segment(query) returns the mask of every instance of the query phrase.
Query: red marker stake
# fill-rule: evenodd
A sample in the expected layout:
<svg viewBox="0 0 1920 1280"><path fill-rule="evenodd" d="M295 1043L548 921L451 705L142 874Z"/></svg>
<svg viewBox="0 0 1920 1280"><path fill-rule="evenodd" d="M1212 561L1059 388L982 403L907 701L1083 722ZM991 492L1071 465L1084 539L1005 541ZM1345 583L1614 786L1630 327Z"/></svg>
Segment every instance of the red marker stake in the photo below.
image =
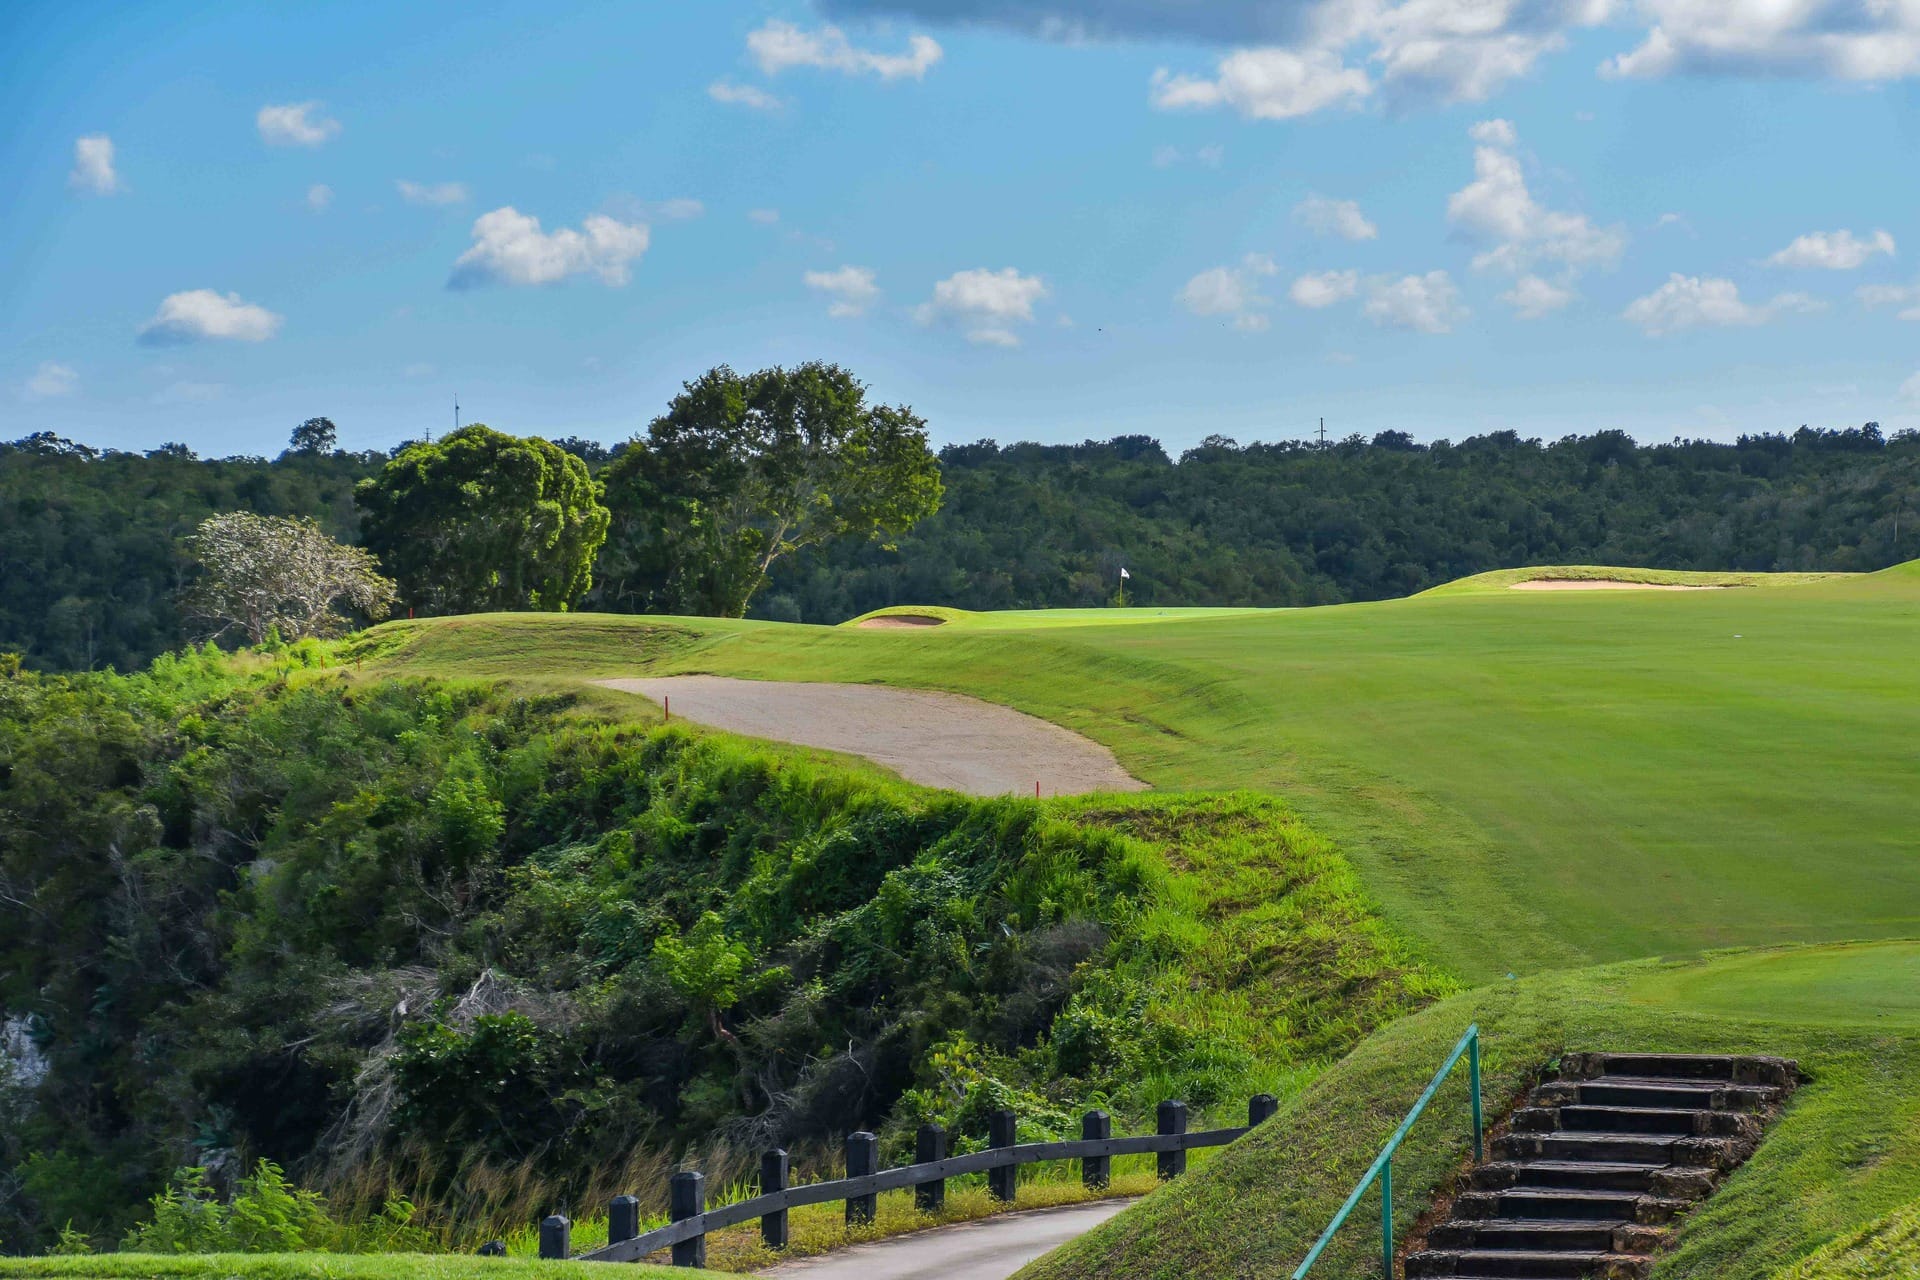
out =
<svg viewBox="0 0 1920 1280"><path fill-rule="evenodd" d="M1040 782L1036 779L1035 788L1035 798L1037 799L1041 798L1041 787Z"/></svg>

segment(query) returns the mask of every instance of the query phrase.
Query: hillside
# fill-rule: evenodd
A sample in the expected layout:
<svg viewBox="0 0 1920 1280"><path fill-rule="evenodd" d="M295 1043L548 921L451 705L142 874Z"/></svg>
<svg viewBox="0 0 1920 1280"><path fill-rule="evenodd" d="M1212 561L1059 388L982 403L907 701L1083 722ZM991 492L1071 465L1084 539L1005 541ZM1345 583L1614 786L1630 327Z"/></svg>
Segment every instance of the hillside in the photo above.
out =
<svg viewBox="0 0 1920 1280"><path fill-rule="evenodd" d="M972 693L1059 722L1111 747L1127 770L1162 789L1248 787L1284 795L1353 859L1394 920L1420 937L1441 964L1470 979L1734 944L1904 936L1920 930L1920 873L1908 853L1920 806L1909 710L1920 697L1920 568L1910 565L1862 577L1694 592L1459 590L1392 602L1111 626L982 614L963 625L883 631L662 619L490 617L391 625L373 633L374 670L515 675L549 683L654 671L882 682Z"/></svg>

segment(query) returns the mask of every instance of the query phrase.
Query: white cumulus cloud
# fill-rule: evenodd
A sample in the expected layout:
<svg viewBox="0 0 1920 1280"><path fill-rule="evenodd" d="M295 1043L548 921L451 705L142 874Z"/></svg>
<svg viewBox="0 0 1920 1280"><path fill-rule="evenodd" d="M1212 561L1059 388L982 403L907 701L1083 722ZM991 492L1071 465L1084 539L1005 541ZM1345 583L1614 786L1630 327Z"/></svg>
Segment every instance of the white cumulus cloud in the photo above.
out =
<svg viewBox="0 0 1920 1280"><path fill-rule="evenodd" d="M1487 246L1474 260L1476 269L1497 269L1519 274L1538 261L1555 262L1570 272L1616 262L1624 250L1627 237L1622 227L1598 227L1585 215L1546 209L1531 194L1517 150L1517 135L1509 121L1492 119L1475 125L1469 132L1475 143L1475 180L1448 198L1448 219L1466 237Z"/></svg>
<svg viewBox="0 0 1920 1280"><path fill-rule="evenodd" d="M1750 304L1741 298L1736 284L1729 279L1689 276L1674 272L1662 286L1634 301L1623 311L1623 318L1643 329L1651 337L1703 327L1749 327L1761 325L1785 313L1819 311L1824 305L1802 293L1783 293L1763 304Z"/></svg>
<svg viewBox="0 0 1920 1280"><path fill-rule="evenodd" d="M1195 316L1223 316L1229 318L1236 328L1249 331L1265 330L1271 322L1266 312L1272 300L1260 292L1260 280L1277 274L1277 267L1271 256L1250 252L1236 265L1215 267L1194 275L1179 292L1178 301Z"/></svg>
<svg viewBox="0 0 1920 1280"><path fill-rule="evenodd" d="M580 229L562 228L544 233L538 219L507 206L479 216L472 228L473 245L456 260L447 287L459 290L487 284L537 285L553 283L578 274L593 274L609 287L627 284L632 264L642 256L649 245L649 230L645 225L624 223L602 214L586 217Z"/></svg>
<svg viewBox="0 0 1920 1280"><path fill-rule="evenodd" d="M827 294L833 299L827 314L834 317L849 318L861 316L880 297L874 270L864 267L845 265L833 271L806 271L802 280L808 288Z"/></svg>
<svg viewBox="0 0 1920 1280"><path fill-rule="evenodd" d="M1334 199L1314 192L1294 207L1293 213L1296 220L1314 233L1325 236L1336 236L1351 241L1363 241L1377 239L1377 226L1367 218L1356 201Z"/></svg>
<svg viewBox="0 0 1920 1280"><path fill-rule="evenodd" d="M769 226L777 224L781 218L778 210L770 208L756 208L748 211L746 217L756 224Z"/></svg>
<svg viewBox="0 0 1920 1280"><path fill-rule="evenodd" d="M331 187L325 184L314 184L308 190L305 198L308 208L315 213L324 212L330 205L334 198L334 193Z"/></svg>
<svg viewBox="0 0 1920 1280"><path fill-rule="evenodd" d="M707 88L708 96L713 100L724 104L741 106L760 111L771 112L782 110L786 105L784 101L775 95L756 86L741 84L724 78L713 82Z"/></svg>
<svg viewBox="0 0 1920 1280"><path fill-rule="evenodd" d="M1855 296L1864 305L1870 308L1903 307L1898 313L1898 319L1920 321L1920 280L1911 285L1874 285L1864 286L1856 290Z"/></svg>
<svg viewBox="0 0 1920 1280"><path fill-rule="evenodd" d="M1920 5L1911 0L1637 0L1636 9L1651 25L1639 46L1602 63L1602 74L1618 77L1655 77L1684 72L1716 72L1743 75L1808 75L1855 81L1887 81L1920 74Z"/></svg>
<svg viewBox="0 0 1920 1280"><path fill-rule="evenodd" d="M1399 278L1379 277L1368 280L1368 295L1362 313L1376 324L1384 327L1405 328L1433 334L1445 334L1471 313L1461 302L1458 289L1446 271L1440 270L1420 275L1407 275Z"/></svg>
<svg viewBox="0 0 1920 1280"><path fill-rule="evenodd" d="M1843 229L1835 232L1813 232L1802 235L1767 259L1769 265L1787 267L1852 270L1863 265L1876 254L1895 255L1895 241L1890 233L1881 228L1865 238L1856 237L1850 230Z"/></svg>
<svg viewBox="0 0 1920 1280"><path fill-rule="evenodd" d="M114 194L124 189L115 169L114 144L108 135L91 135L77 138L74 145L74 162L69 177L69 185L75 189L103 195Z"/></svg>
<svg viewBox="0 0 1920 1280"><path fill-rule="evenodd" d="M1233 51L1221 59L1212 78L1156 70L1150 83L1150 104L1161 110L1202 109L1227 105L1249 119L1289 119L1307 115L1333 106L1357 106L1370 95L1374 86L1364 70L1346 66L1338 53L1325 50L1298 51L1282 48L1259 48Z"/></svg>
<svg viewBox="0 0 1920 1280"><path fill-rule="evenodd" d="M1520 277L1509 290L1500 295L1500 300L1511 306L1520 319L1538 319L1565 308L1574 300L1575 295L1571 289L1558 285L1539 276L1528 274Z"/></svg>
<svg viewBox="0 0 1920 1280"><path fill-rule="evenodd" d="M465 202L469 197L469 190L464 184L452 181L427 184L402 179L396 181L396 187L403 200L409 204L433 206L446 206Z"/></svg>
<svg viewBox="0 0 1920 1280"><path fill-rule="evenodd" d="M747 35L747 52L764 74L775 75L790 68L805 67L829 70L851 75L873 75L885 80L905 78L919 79L942 60L944 50L930 37L919 33L910 37L904 53L886 53L854 46L839 28L829 25L810 31L785 21L771 20Z"/></svg>
<svg viewBox="0 0 1920 1280"><path fill-rule="evenodd" d="M270 145L293 145L316 148L342 131L339 121L321 114L322 104L316 100L298 103L263 106L256 115L256 124L261 138Z"/></svg>
<svg viewBox="0 0 1920 1280"><path fill-rule="evenodd" d="M1359 283L1358 272L1348 270L1305 274L1295 279L1289 289L1289 297L1296 305L1311 309L1321 309L1354 296L1358 292Z"/></svg>
<svg viewBox="0 0 1920 1280"><path fill-rule="evenodd" d="M946 320L963 328L969 341L982 344L1006 346L1018 345L1019 338L1013 324L1033 322L1033 304L1049 295L1044 280L1009 267L996 270L981 268L960 271L936 283L931 299L915 308L915 320L924 325Z"/></svg>
<svg viewBox="0 0 1920 1280"><path fill-rule="evenodd" d="M41 364L25 383L25 392L30 398L41 399L62 397L73 393L78 388L78 373L72 366L57 362L49 361Z"/></svg>
<svg viewBox="0 0 1920 1280"><path fill-rule="evenodd" d="M282 325L283 317L255 304L244 302L237 293L222 294L209 288L174 293L164 298L155 314L138 332L139 341L146 345L176 345L207 339L226 339L250 342L260 342L272 337Z"/></svg>

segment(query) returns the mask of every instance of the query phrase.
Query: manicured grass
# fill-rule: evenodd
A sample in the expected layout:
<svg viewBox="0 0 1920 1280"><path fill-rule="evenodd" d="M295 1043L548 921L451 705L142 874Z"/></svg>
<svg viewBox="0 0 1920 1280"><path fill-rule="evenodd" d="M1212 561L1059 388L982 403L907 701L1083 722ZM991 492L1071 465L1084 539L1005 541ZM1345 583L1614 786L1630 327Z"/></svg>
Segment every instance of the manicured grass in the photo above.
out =
<svg viewBox="0 0 1920 1280"><path fill-rule="evenodd" d="M1779 1276L1776 1280L1910 1280L1920 1273L1920 1201L1848 1237L1838 1240Z"/></svg>
<svg viewBox="0 0 1920 1280"><path fill-rule="evenodd" d="M978 612L938 606L895 606L873 611L839 625L853 629L869 619L896 616L941 618L941 627L923 627L928 632L948 626L965 629L1026 630L1071 627L1124 625L1226 617L1252 616L1284 612L1277 609L1221 607L1129 607L1016 610Z"/></svg>
<svg viewBox="0 0 1920 1280"><path fill-rule="evenodd" d="M462 1255L402 1254L336 1254L314 1253L178 1255L111 1253L85 1256L18 1258L0 1256L0 1277L19 1277L39 1280L315 1280L604 1280L604 1265ZM716 1275L714 1271L641 1265L619 1273L624 1276L689 1280Z"/></svg>
<svg viewBox="0 0 1920 1280"><path fill-rule="evenodd" d="M1285 1276L1296 1266L1463 1029L1472 1021L1482 1028L1488 1107L1500 1114L1531 1085L1539 1069L1562 1052L1580 1050L1754 1052L1793 1056L1809 1077L1754 1157L1680 1226L1676 1248L1659 1263L1659 1280L1762 1280L1920 1196L1920 1034L1829 1026L1783 1018L1771 991L1750 988L1751 1005L1716 1016L1638 1003L1633 991L1676 970L1702 976L1749 959L1738 955L1681 963L1649 961L1498 983L1440 1003L1379 1033L1284 1106L1276 1118L1187 1179L1157 1191L1138 1206L1022 1272L1024 1280L1091 1280L1095 1277L1182 1280L1195 1276ZM1464 1071L1444 1087L1395 1160L1396 1220L1414 1224L1436 1187L1449 1183L1471 1157ZM1313 1272L1314 1277L1359 1277L1378 1274L1378 1196L1370 1193ZM1843 967L1853 962L1843 951L1801 952L1799 970L1817 983L1823 957ZM1897 987L1904 978L1894 971L1882 985Z"/></svg>
<svg viewBox="0 0 1920 1280"><path fill-rule="evenodd" d="M1511 589L1515 584L1532 581L1593 581L1631 583L1655 586L1678 586L1720 588L1739 588L1792 586L1818 581L1843 580L1856 575L1829 573L1769 573L1689 571L1578 565L1574 566L1540 566L1492 571L1463 578L1427 590L1423 596L1472 594Z"/></svg>
<svg viewBox="0 0 1920 1280"><path fill-rule="evenodd" d="M1723 959L1710 966L1661 969L1629 987L1630 997L1638 1002L1714 1014L1737 1015L1756 1010L1799 1023L1908 1029L1920 1028L1920 942L1889 942L1842 947L1759 952Z"/></svg>
<svg viewBox="0 0 1920 1280"><path fill-rule="evenodd" d="M1467 979L1744 944L1920 935L1920 863L1911 854L1911 832L1920 827L1920 753L1912 729L1920 682L1920 568L1905 566L1884 573L1745 590L1661 593L1465 590L1391 602L1107 626L951 627L888 631L652 618L488 616L411 625L411 640L367 669L499 675L552 682L651 671L880 682L967 692L1054 720L1110 745L1128 770L1161 789L1251 788L1281 793L1354 861L1392 922L1415 935L1438 961Z"/></svg>

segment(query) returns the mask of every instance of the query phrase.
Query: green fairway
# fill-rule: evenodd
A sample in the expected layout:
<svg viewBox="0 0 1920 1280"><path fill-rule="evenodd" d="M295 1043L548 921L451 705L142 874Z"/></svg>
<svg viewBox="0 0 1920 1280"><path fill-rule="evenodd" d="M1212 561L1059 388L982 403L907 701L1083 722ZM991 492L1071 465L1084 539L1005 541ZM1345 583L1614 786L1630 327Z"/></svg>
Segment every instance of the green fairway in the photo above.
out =
<svg viewBox="0 0 1920 1280"><path fill-rule="evenodd" d="M1796 1023L1911 1028L1920 1027L1920 942L1891 942L1848 946L1756 952L1651 974L1629 990L1636 1002L1731 1016L1763 1016Z"/></svg>
<svg viewBox="0 0 1920 1280"><path fill-rule="evenodd" d="M1861 577L1701 592L1469 590L1381 603L1099 626L977 626L882 630L599 616L493 615L383 628L376 641L400 646L368 669L569 680L640 672L707 672L760 678L868 681L954 690L1013 705L1109 744L1129 771L1162 789L1255 788L1283 793L1350 854L1392 917L1466 978L1734 945L1920 936L1920 869L1911 834L1920 828L1920 662L1920 571L1912 565Z"/></svg>

